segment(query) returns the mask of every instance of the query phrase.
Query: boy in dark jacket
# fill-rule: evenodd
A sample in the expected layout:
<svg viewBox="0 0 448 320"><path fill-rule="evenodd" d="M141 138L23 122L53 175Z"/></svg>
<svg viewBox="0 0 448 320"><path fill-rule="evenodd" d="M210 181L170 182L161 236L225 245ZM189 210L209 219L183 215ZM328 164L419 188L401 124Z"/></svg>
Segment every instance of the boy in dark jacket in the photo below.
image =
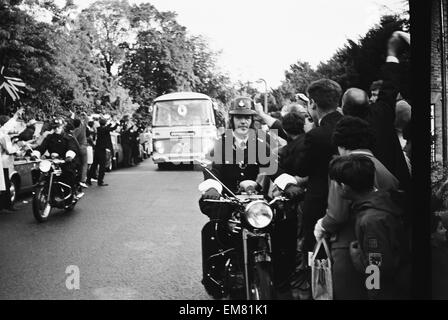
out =
<svg viewBox="0 0 448 320"><path fill-rule="evenodd" d="M404 231L401 219L401 210L393 201L388 192L378 190L374 188L375 165L368 157L361 155L349 155L340 157L332 161L330 168L330 178L336 181L341 187L342 197L353 201L352 208L352 216L354 221L356 240L350 244L350 252L353 264L356 270L363 275L364 286L368 299L396 299L407 298L409 294L408 250L405 239ZM367 282L371 281L371 273L367 272L368 265L376 265L379 269L379 285L368 289Z"/></svg>
<svg viewBox="0 0 448 320"><path fill-rule="evenodd" d="M431 266L432 286L432 299L441 300L448 300L448 254L447 231L443 225L441 217L434 213L431 216Z"/></svg>

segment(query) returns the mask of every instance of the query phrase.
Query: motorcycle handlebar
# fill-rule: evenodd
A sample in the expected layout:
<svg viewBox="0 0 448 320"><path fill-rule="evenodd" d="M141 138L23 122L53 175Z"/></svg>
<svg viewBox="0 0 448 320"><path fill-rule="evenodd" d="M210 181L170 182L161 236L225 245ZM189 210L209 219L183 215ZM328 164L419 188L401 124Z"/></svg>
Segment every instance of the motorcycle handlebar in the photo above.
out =
<svg viewBox="0 0 448 320"><path fill-rule="evenodd" d="M268 203L270 204L268 205L271 205L279 201L285 202L291 200L283 196L278 196L276 197Z"/></svg>
<svg viewBox="0 0 448 320"><path fill-rule="evenodd" d="M56 164L62 164L66 162L65 160L59 159L46 159Z"/></svg>
<svg viewBox="0 0 448 320"><path fill-rule="evenodd" d="M238 199L221 199L217 200L213 199L204 199L205 202L222 203L242 203L242 201ZM279 201L285 202L290 200L289 199L283 196L277 196L267 204L271 205Z"/></svg>
<svg viewBox="0 0 448 320"><path fill-rule="evenodd" d="M234 203L235 201L224 199L214 200L216 199L204 199L205 202L221 203Z"/></svg>

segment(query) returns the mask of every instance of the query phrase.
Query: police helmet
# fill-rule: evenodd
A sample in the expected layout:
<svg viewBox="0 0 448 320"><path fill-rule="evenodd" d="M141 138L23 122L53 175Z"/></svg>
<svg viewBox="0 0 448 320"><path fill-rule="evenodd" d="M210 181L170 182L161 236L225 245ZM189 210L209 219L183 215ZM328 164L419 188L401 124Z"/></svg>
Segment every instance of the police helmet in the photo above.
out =
<svg viewBox="0 0 448 320"><path fill-rule="evenodd" d="M233 99L231 102L229 113L229 115L255 115L256 111L253 108L253 104L254 106L253 100L248 97L244 97L243 96Z"/></svg>
<svg viewBox="0 0 448 320"><path fill-rule="evenodd" d="M64 126L64 121L60 118L57 118L53 119L50 125L51 128L54 129L58 128L59 127Z"/></svg>

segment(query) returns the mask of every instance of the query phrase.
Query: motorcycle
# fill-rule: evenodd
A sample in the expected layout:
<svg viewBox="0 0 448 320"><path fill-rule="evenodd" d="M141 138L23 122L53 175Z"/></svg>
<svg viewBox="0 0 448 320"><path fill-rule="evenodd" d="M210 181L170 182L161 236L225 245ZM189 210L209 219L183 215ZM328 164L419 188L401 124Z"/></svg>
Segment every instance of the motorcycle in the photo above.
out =
<svg viewBox="0 0 448 320"><path fill-rule="evenodd" d="M39 169L41 173L40 178L34 189L33 194L32 206L35 219L39 222L44 222L47 220L52 208L64 209L65 211L69 211L73 210L76 204L84 194L82 192L77 194L75 189L63 182L61 178L63 172L61 168L67 161L55 158L54 158L53 159L41 160L39 164Z"/></svg>
<svg viewBox="0 0 448 320"><path fill-rule="evenodd" d="M203 272L203 283L208 293L217 299L227 297L234 299L242 299L241 295L244 291L246 300L269 300L275 298L273 267L272 233L276 223L286 219L284 204L289 200L282 196L277 196L268 202L263 195L257 194L256 190L257 182L249 180L240 182L240 191L238 195L232 194L219 200L205 199L205 202L219 203L225 206L229 205L231 209L231 218L225 221L219 220L211 220L202 228ZM229 192L230 190L217 179Z"/></svg>

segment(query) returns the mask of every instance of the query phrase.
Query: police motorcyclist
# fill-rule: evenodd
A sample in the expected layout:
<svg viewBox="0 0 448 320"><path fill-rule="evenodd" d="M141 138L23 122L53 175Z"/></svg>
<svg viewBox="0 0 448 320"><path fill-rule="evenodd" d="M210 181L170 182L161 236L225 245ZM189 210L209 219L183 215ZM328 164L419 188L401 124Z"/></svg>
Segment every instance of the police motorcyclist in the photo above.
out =
<svg viewBox="0 0 448 320"><path fill-rule="evenodd" d="M247 97L238 97L232 101L229 113L229 126L231 130L228 130L216 141L215 146L210 155L214 160L211 167L211 172L221 181L235 194L238 190L239 182L246 180L251 180L255 181L259 172L259 166L256 160L249 162L249 152L256 154L256 150L249 150L249 139L253 140L256 139L253 118L256 113L252 108L252 100ZM222 192L227 193L217 181L210 175L206 172L204 172L205 181L199 186L203 194L201 200L208 199L219 199ZM214 205L210 206L205 205L200 201L202 211L210 217L216 215L213 209ZM238 159L240 163L237 163L236 152L244 152L244 159ZM226 144L232 147L226 149ZM232 154L225 153L232 150Z"/></svg>
<svg viewBox="0 0 448 320"><path fill-rule="evenodd" d="M61 119L55 119L52 123L53 133L47 136L34 152L35 156L39 157L48 151L48 152L52 158L58 158L65 159L66 163L61 166L62 172L61 179L69 185L71 186L74 191L74 196L77 196L78 189L76 175L79 164L77 158L79 158L79 148L76 143L76 140L65 134L64 131L65 122Z"/></svg>
<svg viewBox="0 0 448 320"><path fill-rule="evenodd" d="M256 113L253 109L253 101L247 97L237 97L231 103L229 114L229 126L231 130L227 130L216 142L213 150L210 155L213 161L210 170L214 176L222 182L232 193L238 193L240 181L248 180L257 181L261 168L267 164L259 160L258 148L267 148L261 152L270 155L269 135L263 136L258 134L254 129L254 117ZM226 227L226 221L230 218L233 211L231 206L221 203L206 202L205 199L218 199L223 195L230 195L228 191L205 170L204 175L205 181L200 184L199 189L203 194L199 202L201 211L209 217L213 222L205 226L202 232L203 246L202 250L204 274L203 284L209 293L213 294L213 285L208 282L206 275L208 257L217 252L222 244L226 244L225 238L216 239L216 229L222 235L219 231ZM267 193L267 189L257 185L258 190ZM278 160L270 158L273 162Z"/></svg>

